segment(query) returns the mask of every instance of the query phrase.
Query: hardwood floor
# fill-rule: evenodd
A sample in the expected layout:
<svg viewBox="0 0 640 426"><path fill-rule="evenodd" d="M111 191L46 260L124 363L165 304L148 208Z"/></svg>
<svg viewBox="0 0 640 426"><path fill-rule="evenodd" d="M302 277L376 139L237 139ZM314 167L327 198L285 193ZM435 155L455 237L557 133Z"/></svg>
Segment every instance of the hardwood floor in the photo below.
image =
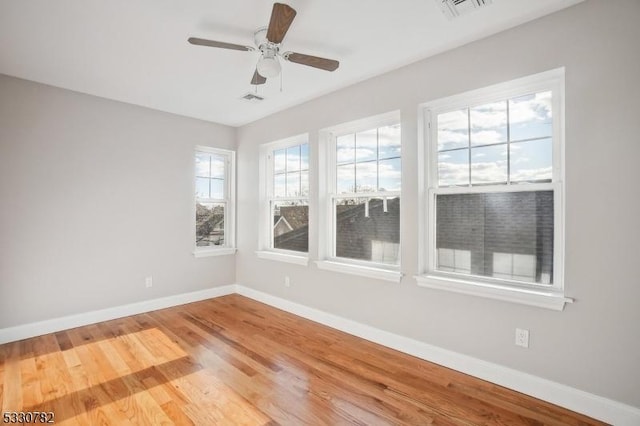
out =
<svg viewBox="0 0 640 426"><path fill-rule="evenodd" d="M150 424L208 425L337 424L381 425L386 424L426 425L593 425L602 423L552 405L326 327L237 295L219 298L60 332L0 346L0 398L2 411L54 412L56 424Z"/></svg>

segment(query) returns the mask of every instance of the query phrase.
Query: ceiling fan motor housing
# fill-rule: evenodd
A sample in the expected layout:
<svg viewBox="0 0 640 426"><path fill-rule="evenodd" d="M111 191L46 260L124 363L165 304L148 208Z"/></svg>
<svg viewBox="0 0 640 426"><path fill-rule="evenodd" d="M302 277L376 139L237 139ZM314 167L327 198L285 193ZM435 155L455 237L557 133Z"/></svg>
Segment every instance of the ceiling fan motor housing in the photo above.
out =
<svg viewBox="0 0 640 426"><path fill-rule="evenodd" d="M261 51L261 56L257 64L257 70L260 75L265 78L272 78L278 76L281 71L281 66L277 57L279 53L279 45L268 40L266 36L268 28L264 27L257 30L254 34L254 39L256 46Z"/></svg>

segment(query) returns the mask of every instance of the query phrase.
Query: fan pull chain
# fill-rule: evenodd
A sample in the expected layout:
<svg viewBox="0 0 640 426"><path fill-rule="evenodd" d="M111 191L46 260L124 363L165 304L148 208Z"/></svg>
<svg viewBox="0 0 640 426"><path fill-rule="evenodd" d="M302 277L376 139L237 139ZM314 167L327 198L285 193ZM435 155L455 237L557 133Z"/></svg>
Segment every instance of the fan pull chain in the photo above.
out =
<svg viewBox="0 0 640 426"><path fill-rule="evenodd" d="M281 68L280 77L280 92L284 91L283 90L283 71Z"/></svg>

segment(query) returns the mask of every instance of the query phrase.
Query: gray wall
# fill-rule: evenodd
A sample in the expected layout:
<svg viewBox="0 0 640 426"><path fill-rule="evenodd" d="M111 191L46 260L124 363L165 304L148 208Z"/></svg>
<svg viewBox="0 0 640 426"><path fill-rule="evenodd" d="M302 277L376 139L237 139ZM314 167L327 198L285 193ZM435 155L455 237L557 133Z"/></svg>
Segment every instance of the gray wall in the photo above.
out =
<svg viewBox="0 0 640 426"><path fill-rule="evenodd" d="M530 23L347 88L238 129L239 205L237 283L373 326L640 407L640 331L640 281L637 270L640 247L640 199L637 187L640 177L639 105L640 41L640 3L636 0L590 1ZM566 293L577 301L559 312L417 287L413 277L418 270L418 103L555 68L566 66ZM254 252L258 247L258 145L309 131L315 172L311 177L310 235L311 257L317 257L317 176L318 130L336 124L399 109L402 117L403 190L401 214L402 270L405 275L400 285L320 270L312 262L307 268L257 258ZM514 346L514 330L517 326L531 330L531 347L527 350ZM284 275L291 276L291 288L284 287Z"/></svg>
<svg viewBox="0 0 640 426"><path fill-rule="evenodd" d="M235 279L235 262L232 256L195 259L192 254L194 239L193 170L195 144L235 149L235 129L67 91L0 75L0 329L11 326L233 283ZM144 280L147 275L153 275L154 286L146 290Z"/></svg>

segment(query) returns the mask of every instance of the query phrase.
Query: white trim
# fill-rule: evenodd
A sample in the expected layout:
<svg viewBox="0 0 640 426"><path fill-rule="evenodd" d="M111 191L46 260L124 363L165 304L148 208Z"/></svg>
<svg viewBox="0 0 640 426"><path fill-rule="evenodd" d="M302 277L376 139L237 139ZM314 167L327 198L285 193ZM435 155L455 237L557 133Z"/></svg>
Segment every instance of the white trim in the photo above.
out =
<svg viewBox="0 0 640 426"><path fill-rule="evenodd" d="M306 266L308 265L309 260L308 256L304 256L285 253L276 252L272 251L263 250L261 251L257 251L255 252L258 258L288 263Z"/></svg>
<svg viewBox="0 0 640 426"><path fill-rule="evenodd" d="M224 228L224 248L235 251L235 235L236 229L235 225L236 213L236 155L235 151L226 149L197 145L194 150L193 185L193 195L194 193L192 214L194 238L196 235L196 215L198 203L225 203ZM196 197L196 181L197 172L195 164L195 155L200 152L215 154L225 158L225 174L224 178L225 188L224 199L220 200L216 199L205 199ZM230 252L220 252L216 254L209 254L209 252L198 247L194 244L195 247L193 253L197 257L203 257L230 254ZM195 253L205 253L201 255Z"/></svg>
<svg viewBox="0 0 640 426"><path fill-rule="evenodd" d="M330 137L337 137L346 134L359 132L360 131L372 129L400 123L401 119L400 110L395 110L390 112L384 113L377 115L363 118L336 125L324 129L321 131L330 133Z"/></svg>
<svg viewBox="0 0 640 426"><path fill-rule="evenodd" d="M473 107L487 103L504 100L508 98L521 95L528 92L531 93L550 89L550 81L556 80L560 80L564 81L565 71L564 67L558 68L536 74L523 77L473 90L468 91L439 99L422 103L419 106L419 110L428 109L438 113L455 110L460 107ZM560 87L554 86L553 89L560 89ZM552 114L556 115L555 110Z"/></svg>
<svg viewBox="0 0 640 426"><path fill-rule="evenodd" d="M399 109L389 112L344 123L325 128L319 131L319 148L320 154L319 180L319 200L320 204L319 215L320 229L318 241L318 267L322 269L396 282L400 282L402 274L398 272L386 270L376 266L376 262L361 261L362 266L350 264L353 259L341 259L337 262L336 243L336 204L340 199L398 198L402 200L401 191L369 192L342 194L336 194L336 169L337 165L336 152L336 138L340 136L367 130L371 130L390 125L401 125L401 113ZM402 165L403 158L401 153L400 160ZM402 248L402 240L398 243ZM399 229L402 231L402 222Z"/></svg>
<svg viewBox="0 0 640 426"><path fill-rule="evenodd" d="M414 277L417 281L419 286L434 289L441 290L499 300L550 309L559 311L563 310L566 303L573 303L573 299L565 297L563 294L547 291L534 289L520 288L509 286L501 286L491 283L470 282L465 280L431 275L420 275Z"/></svg>
<svg viewBox="0 0 640 426"><path fill-rule="evenodd" d="M215 256L232 255L238 252L236 248L225 247L215 248L204 247L201 249L197 249L192 252L195 258L213 257Z"/></svg>
<svg viewBox="0 0 640 426"><path fill-rule="evenodd" d="M420 188L419 217L428 219L420 221L418 273L416 277L419 285L436 289L560 310L564 309L564 304L573 300L564 297L564 241L565 237L564 224L565 209L564 200L564 148L565 144L564 125L564 67L552 70L420 104L418 109L420 142L419 147L421 156L419 160ZM554 201L553 283L548 293L532 295L527 286L515 281L509 282L504 280L468 275L462 279L443 277L436 267L436 222L435 195L449 194L520 192L526 191L553 191ZM540 91L552 91L553 133L553 174L551 182L511 183L472 186L470 181L467 186L438 187L438 161L436 116L441 113L506 99Z"/></svg>
<svg viewBox="0 0 640 426"><path fill-rule="evenodd" d="M277 141L263 144L259 146L259 174L260 178L259 195L259 226L258 251L268 251L274 249L274 234L273 211L272 209L273 203L292 201L306 202L308 207L310 201L311 183L311 174L312 170L311 161L311 146L308 133L298 135ZM274 190L273 186L274 178L274 172L273 168L274 164L272 156L276 150L280 150L303 145L307 145L308 149L308 169L304 171L308 172L309 184L309 192L306 196L280 197L274 196ZM285 170L285 180L288 173ZM311 229L309 225L307 229Z"/></svg>
<svg viewBox="0 0 640 426"><path fill-rule="evenodd" d="M401 272L392 270L346 263L334 261L323 260L315 262L319 269L348 274L356 275L376 279L399 283L403 275Z"/></svg>
<svg viewBox="0 0 640 426"><path fill-rule="evenodd" d="M640 408L634 407L526 373L455 352L402 336L281 298L241 285L236 285L236 293L299 316L402 352L473 376L508 388L618 426L632 426L640 424Z"/></svg>
<svg viewBox="0 0 640 426"><path fill-rule="evenodd" d="M162 309L236 293L236 285L227 285L193 292L180 294L109 308L51 319L7 328L0 329L0 344L11 342L96 323Z"/></svg>

